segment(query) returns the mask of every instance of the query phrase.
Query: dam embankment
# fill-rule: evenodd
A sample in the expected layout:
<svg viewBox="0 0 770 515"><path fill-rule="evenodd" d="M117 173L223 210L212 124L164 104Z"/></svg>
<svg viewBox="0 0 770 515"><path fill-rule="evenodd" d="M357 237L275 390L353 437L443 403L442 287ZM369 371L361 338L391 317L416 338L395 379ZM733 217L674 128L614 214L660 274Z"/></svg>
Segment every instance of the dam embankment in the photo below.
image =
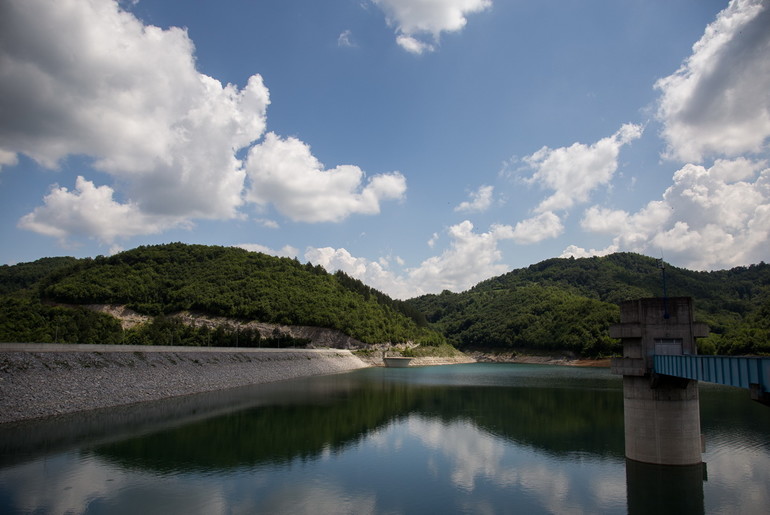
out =
<svg viewBox="0 0 770 515"><path fill-rule="evenodd" d="M348 350L264 349L139 346L119 346L52 344L0 344L0 424L16 421L116 406L296 378L349 371L369 366Z"/></svg>

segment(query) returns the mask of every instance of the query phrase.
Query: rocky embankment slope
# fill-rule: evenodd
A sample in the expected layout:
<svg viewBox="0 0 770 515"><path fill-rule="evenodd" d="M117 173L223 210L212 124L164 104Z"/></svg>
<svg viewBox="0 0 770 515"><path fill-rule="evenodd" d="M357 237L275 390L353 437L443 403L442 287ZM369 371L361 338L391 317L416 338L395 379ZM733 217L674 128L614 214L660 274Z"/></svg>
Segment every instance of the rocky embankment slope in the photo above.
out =
<svg viewBox="0 0 770 515"><path fill-rule="evenodd" d="M348 350L225 349L178 347L154 347L10 344L1 344L0 349L0 423L121 405L294 378L348 371L368 366Z"/></svg>
<svg viewBox="0 0 770 515"><path fill-rule="evenodd" d="M366 346L361 342L345 334L338 330L318 327L273 324L255 321L246 321L185 311L169 314L169 318L177 319L186 325L197 328L205 327L212 330L222 327L229 331L242 330L255 330L259 332L262 338L273 338L277 336L287 336L292 338L308 340L313 347L322 348L335 348L339 349L360 348ZM82 306L91 310L108 314L116 318L125 330L150 321L151 317L138 313L123 305L105 304L91 304ZM58 304L62 306L74 307L73 305Z"/></svg>
<svg viewBox="0 0 770 515"><path fill-rule="evenodd" d="M187 347L108 346L61 344L0 344L0 424L94 409L119 406L180 396L309 376L344 372L371 366L383 366L382 355L386 348L355 354L347 349L234 349ZM424 366L479 362L535 363L563 365L606 366L605 360L576 360L569 357L522 356L515 353L473 353L442 357L417 357L410 366ZM393 347L398 355L400 349Z"/></svg>

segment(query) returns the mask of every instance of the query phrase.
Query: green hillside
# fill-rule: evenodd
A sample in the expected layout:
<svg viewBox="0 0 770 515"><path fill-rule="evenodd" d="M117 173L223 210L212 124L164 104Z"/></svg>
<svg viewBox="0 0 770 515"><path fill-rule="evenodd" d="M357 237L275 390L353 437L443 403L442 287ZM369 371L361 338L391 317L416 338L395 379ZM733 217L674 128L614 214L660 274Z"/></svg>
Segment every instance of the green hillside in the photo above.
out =
<svg viewBox="0 0 770 515"><path fill-rule="evenodd" d="M429 295L399 302L340 272L329 274L322 267L235 248L178 244L139 247L113 256L92 259L46 258L30 263L0 267L0 341L217 345L260 345L281 346L302 343L278 338L267 342L254 330L192 328L170 315L186 311L236 320L333 328L366 343L414 341L434 346L447 341L463 350L499 348L529 351L570 351L583 357L619 353L619 343L608 336L609 325L618 321L618 303L624 300L663 295L663 281L659 260L629 252L584 259L551 259L486 280L465 292ZM761 264L713 272L697 272L665 265L667 295L694 297L697 319L710 325L713 334L701 342L701 352L728 354L770 354L770 265ZM85 308L90 304L122 304L152 318L151 322L124 332L116 318Z"/></svg>
<svg viewBox="0 0 770 515"><path fill-rule="evenodd" d="M29 293L30 288L31 288L43 279L58 270L72 265L78 262L77 258L67 257L55 257L51 258L43 258L31 263L23 263L12 266L4 265L0 267L0 295L23 292Z"/></svg>
<svg viewBox="0 0 770 515"><path fill-rule="evenodd" d="M203 344L212 341L212 335L184 327L166 316L184 310L237 319L289 325L305 325L335 329L366 343L417 341L424 344L440 344L444 338L427 327L423 317L408 304L390 298L341 273L330 275L322 267L235 248L177 244L141 247L109 257L61 262L36 282L31 280L11 282L20 269L38 270L44 263L25 264L1 268L0 279L6 292L0 303L4 320L0 325L0 341L85 341L80 330L62 331L64 326L110 325L105 316L83 310L46 307L51 303L81 306L92 304L119 304L155 318L142 334L129 334L130 343L152 343L153 338L164 342ZM121 335L118 328L97 341L104 343L126 340L126 335ZM239 334L242 344L257 335ZM67 316L88 319L80 321L64 320ZM228 336L220 334L213 337L220 340Z"/></svg>
<svg viewBox="0 0 770 515"><path fill-rule="evenodd" d="M593 355L619 351L618 343L607 337L607 329L619 316L618 303L625 300L663 295L662 271L658 260L632 253L619 253L608 256L578 259L550 259L485 281L465 292L423 296L409 301L424 314L433 327L441 331L451 343L462 348L497 347L537 350L569 350L582 355ZM666 265L665 270L668 296L689 296L694 298L697 319L709 324L713 334L702 342L701 352L718 352L722 354L749 354L770 353L770 265L761 264L713 272L697 272Z"/></svg>

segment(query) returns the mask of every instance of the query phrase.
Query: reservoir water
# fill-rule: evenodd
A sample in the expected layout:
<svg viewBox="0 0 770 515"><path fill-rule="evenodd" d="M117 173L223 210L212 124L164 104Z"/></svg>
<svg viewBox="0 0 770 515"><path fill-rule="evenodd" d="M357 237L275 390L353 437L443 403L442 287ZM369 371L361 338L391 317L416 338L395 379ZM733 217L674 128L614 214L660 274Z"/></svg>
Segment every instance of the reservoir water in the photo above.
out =
<svg viewBox="0 0 770 515"><path fill-rule="evenodd" d="M253 513L288 514L359 514L654 513L763 514L770 505L770 408L751 401L747 391L701 383L701 423L706 444L702 467L655 467L624 459L622 381L604 369L511 364L472 364L401 369L371 368L345 374L281 382L24 423L0 425L0 513L208 514Z"/></svg>

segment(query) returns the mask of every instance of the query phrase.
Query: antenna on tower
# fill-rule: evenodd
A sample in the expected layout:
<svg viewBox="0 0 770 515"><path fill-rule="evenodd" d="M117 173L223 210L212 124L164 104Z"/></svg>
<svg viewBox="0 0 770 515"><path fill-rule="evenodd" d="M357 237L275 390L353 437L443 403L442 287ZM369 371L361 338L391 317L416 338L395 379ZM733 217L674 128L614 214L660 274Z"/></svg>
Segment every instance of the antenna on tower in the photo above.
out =
<svg viewBox="0 0 770 515"><path fill-rule="evenodd" d="M668 311L667 294L667 289L665 269L665 263L661 252L661 257L658 261L658 266L661 271L663 291L664 319L669 319L670 315Z"/></svg>

